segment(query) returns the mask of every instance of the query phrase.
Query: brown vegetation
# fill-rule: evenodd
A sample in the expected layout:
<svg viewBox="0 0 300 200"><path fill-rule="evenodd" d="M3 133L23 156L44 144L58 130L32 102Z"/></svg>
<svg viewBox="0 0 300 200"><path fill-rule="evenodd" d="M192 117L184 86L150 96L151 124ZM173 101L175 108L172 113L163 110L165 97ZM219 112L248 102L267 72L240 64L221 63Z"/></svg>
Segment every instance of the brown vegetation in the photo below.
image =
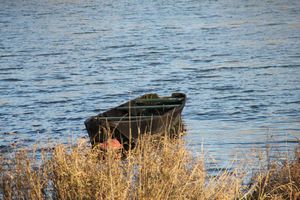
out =
<svg viewBox="0 0 300 200"><path fill-rule="evenodd" d="M43 152L41 158L35 160L35 155L24 152L17 153L13 159L9 160L2 158L0 162L0 199L77 199L154 199L234 199L296 199L299 194L299 174L300 164L299 160L291 165L287 165L282 168L271 170L264 178L258 179L256 184L246 196L242 189L242 178L236 172L221 172L215 177L209 177L206 173L203 159L193 158L185 147L182 139L172 140L165 137L161 138L145 135L136 148L125 153L125 158L121 158L120 151L109 150L104 152L97 148L92 149L79 143L74 148L58 145L52 152Z"/></svg>
<svg viewBox="0 0 300 200"><path fill-rule="evenodd" d="M296 200L300 199L300 149L296 149L296 153L294 162L289 163L287 162L283 164L277 163L272 163L272 164L269 170L263 173L257 175L254 179L254 183L252 187L252 194L248 195L248 199L256 199L267 200L272 199L281 200L285 199Z"/></svg>

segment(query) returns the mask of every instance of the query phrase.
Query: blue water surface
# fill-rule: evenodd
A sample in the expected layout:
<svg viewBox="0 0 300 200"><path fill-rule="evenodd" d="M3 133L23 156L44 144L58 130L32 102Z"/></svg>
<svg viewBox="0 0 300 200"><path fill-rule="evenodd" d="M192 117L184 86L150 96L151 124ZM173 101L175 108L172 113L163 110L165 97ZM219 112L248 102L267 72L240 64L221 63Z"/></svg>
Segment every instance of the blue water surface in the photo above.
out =
<svg viewBox="0 0 300 200"><path fill-rule="evenodd" d="M242 1L236 0L214 1L177 0L155 1L106 1L60 0L42 1L38 0L22 1L17 0L7 1L0 1L0 151L4 154L12 151L16 148L29 147L38 142L67 143L70 139L87 136L83 122L86 118L146 93L154 92L165 95L178 91L188 94L188 101L183 114L187 130L186 138L188 147L196 154L201 152L202 143L206 153L221 165L227 165L230 160L241 160L251 157L253 150L264 151L269 143L277 152L291 154L300 137L300 0L284 1L277 0L267 1Z"/></svg>

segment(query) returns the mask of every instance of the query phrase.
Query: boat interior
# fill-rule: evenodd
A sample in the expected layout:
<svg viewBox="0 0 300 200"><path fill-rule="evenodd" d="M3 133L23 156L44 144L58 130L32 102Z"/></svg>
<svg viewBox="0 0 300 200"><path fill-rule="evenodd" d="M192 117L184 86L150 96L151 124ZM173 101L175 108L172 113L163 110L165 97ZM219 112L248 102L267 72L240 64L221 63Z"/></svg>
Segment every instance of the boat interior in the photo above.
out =
<svg viewBox="0 0 300 200"><path fill-rule="evenodd" d="M174 110L179 107L185 103L185 96L181 96L176 93L169 97L160 97L156 94L148 94L144 95L139 98L130 101L119 106L109 110L97 116L98 119L111 120L134 120L147 118L155 116L161 116L167 112Z"/></svg>

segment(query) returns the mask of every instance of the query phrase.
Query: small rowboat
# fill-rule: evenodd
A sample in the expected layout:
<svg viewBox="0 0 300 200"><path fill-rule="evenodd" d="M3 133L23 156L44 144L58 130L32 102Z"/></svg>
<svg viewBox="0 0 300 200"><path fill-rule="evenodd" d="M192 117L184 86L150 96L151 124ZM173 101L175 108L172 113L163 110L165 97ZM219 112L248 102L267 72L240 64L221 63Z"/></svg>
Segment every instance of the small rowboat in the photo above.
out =
<svg viewBox="0 0 300 200"><path fill-rule="evenodd" d="M106 142L108 138L116 139L123 145L129 144L130 140L134 145L141 134L163 134L173 132L174 134L174 129L178 130L181 125L181 114L186 102L186 95L182 93L173 93L171 96L161 97L156 94L146 94L138 98L129 101L105 112L89 118L84 122L91 141L92 145L101 144Z"/></svg>

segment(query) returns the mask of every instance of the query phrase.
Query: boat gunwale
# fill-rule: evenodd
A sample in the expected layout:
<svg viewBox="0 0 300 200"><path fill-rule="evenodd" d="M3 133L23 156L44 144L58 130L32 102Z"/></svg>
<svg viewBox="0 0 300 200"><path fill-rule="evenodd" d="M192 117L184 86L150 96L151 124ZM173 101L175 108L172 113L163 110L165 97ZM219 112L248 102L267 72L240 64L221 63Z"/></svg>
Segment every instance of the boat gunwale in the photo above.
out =
<svg viewBox="0 0 300 200"><path fill-rule="evenodd" d="M135 99L129 101L118 106L110 109L105 112L92 117L89 117L96 120L108 122L117 122L121 123L126 122L142 121L147 120L151 120L164 117L179 110L183 109L184 106L186 101L186 98L185 93L183 97L174 97L170 96L166 97L150 98L143 98L146 96L139 97ZM147 109L148 106L134 106L136 102L137 103L143 103L143 101L149 101L149 103L165 102L164 101L167 100L166 102L169 103L174 103L178 102L178 104L174 104L168 105L164 104L158 105L149 105L150 110L159 109L168 109L168 110L160 115L138 115L140 116L133 115L129 116L129 114L128 114L121 116L102 116L104 115L108 112L114 110L131 110L135 109L139 107L142 109ZM126 105L134 105L132 106L124 106ZM85 120L88 121L89 119ZM179 93L182 94L184 93Z"/></svg>
<svg viewBox="0 0 300 200"><path fill-rule="evenodd" d="M175 107L174 108L182 106L182 104L177 104L167 105L164 104L160 105L151 105L135 106L120 106L113 108L117 110L122 110L137 109L160 109L167 108L171 108Z"/></svg>
<svg viewBox="0 0 300 200"><path fill-rule="evenodd" d="M115 122L131 122L136 121L140 120L139 121L159 118L163 118L164 116L169 114L169 112L167 112L162 115L140 116L132 116L128 117L130 116L118 117L103 117L97 116L93 118L100 121Z"/></svg>

